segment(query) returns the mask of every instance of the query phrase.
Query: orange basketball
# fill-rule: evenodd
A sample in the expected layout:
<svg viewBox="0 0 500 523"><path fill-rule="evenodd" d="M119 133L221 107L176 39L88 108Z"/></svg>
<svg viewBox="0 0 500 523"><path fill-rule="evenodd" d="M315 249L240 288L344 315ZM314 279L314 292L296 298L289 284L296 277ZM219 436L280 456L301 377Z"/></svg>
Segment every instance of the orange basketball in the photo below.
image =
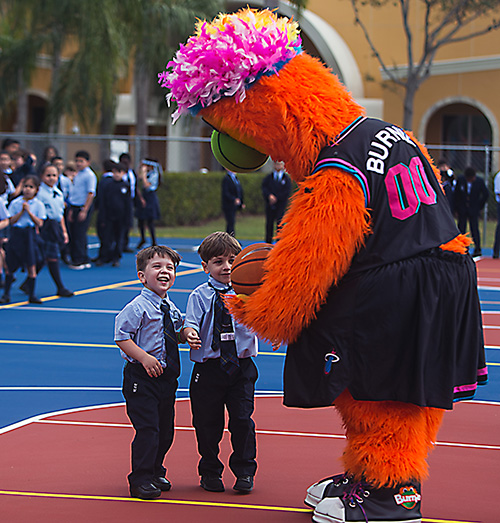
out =
<svg viewBox="0 0 500 523"><path fill-rule="evenodd" d="M238 294L250 295L260 287L264 273L263 267L269 253L273 247L273 244L263 243L259 243L248 246L239 253L232 264L231 273L231 280L234 291Z"/></svg>

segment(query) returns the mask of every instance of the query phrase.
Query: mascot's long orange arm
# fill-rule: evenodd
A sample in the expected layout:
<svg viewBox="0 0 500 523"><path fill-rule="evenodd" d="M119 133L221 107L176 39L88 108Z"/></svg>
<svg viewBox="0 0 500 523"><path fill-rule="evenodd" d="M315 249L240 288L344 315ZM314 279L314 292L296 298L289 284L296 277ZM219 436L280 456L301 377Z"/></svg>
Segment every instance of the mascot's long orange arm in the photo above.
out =
<svg viewBox="0 0 500 523"><path fill-rule="evenodd" d="M368 217L361 188L354 178L336 170L331 169L322 171L302 182L289 210L284 219L285 223L276 245L270 255L266 267L267 272L261 287L245 301L237 300L230 302L231 311L239 321L252 327L260 337L291 343L314 317L316 312L325 300L332 284L337 283L348 270L353 256L362 243L365 235L368 231Z"/></svg>

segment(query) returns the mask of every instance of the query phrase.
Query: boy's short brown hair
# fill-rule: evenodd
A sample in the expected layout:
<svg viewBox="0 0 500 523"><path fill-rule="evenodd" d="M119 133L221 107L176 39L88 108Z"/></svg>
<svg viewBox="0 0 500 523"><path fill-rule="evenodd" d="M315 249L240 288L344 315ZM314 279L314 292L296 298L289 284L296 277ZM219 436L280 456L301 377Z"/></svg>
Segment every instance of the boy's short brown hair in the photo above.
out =
<svg viewBox="0 0 500 523"><path fill-rule="evenodd" d="M214 257L229 254L237 255L242 249L240 243L231 235L225 232L217 231L207 236L198 248L198 254L205 263Z"/></svg>
<svg viewBox="0 0 500 523"><path fill-rule="evenodd" d="M160 245L155 245L143 249L138 252L136 256L136 264L137 272L143 272L146 268L149 261L156 255L160 257L169 257L177 268L181 260L181 256L177 252L170 248L166 246Z"/></svg>

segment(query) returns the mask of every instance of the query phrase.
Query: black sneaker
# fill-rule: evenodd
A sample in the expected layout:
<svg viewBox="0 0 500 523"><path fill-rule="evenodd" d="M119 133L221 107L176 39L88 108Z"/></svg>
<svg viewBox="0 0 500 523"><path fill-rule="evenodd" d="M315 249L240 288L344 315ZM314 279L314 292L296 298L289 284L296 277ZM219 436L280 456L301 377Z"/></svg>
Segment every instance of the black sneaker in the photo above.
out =
<svg viewBox="0 0 500 523"><path fill-rule="evenodd" d="M389 523L421 523L421 517L420 507L421 503L420 486L419 482L410 482L400 484L394 488L383 488L375 489L365 482L358 482L350 486L341 497L325 497L316 507L312 519L315 523L364 523L368 521L383 521Z"/></svg>
<svg viewBox="0 0 500 523"><path fill-rule="evenodd" d="M342 495L350 483L351 479L348 474L344 473L333 476L323 479L307 488L306 496L304 503L311 508L315 508L320 501L325 497L338 497Z"/></svg>
<svg viewBox="0 0 500 523"><path fill-rule="evenodd" d="M34 295L33 295L29 297L29 303L36 304L41 304L43 303L41 299Z"/></svg>
<svg viewBox="0 0 500 523"><path fill-rule="evenodd" d="M200 484L202 488L208 491L213 492L224 492L225 488L221 478L216 476L201 476Z"/></svg>
<svg viewBox="0 0 500 523"><path fill-rule="evenodd" d="M10 295L4 294L0 299L0 304L6 304L10 303L11 299L10 300Z"/></svg>
<svg viewBox="0 0 500 523"><path fill-rule="evenodd" d="M238 477L233 487L233 489L242 493L249 493L253 490L254 484L254 477L250 475L246 475Z"/></svg>

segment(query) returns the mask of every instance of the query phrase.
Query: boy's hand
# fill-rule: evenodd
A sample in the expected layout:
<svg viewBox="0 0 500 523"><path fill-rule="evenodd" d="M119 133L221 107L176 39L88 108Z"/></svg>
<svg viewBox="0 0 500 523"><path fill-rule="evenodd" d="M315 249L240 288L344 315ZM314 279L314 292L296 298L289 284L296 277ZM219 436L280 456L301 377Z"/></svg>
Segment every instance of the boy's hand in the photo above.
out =
<svg viewBox="0 0 500 523"><path fill-rule="evenodd" d="M163 372L163 368L158 360L153 356L149 354L145 353L145 356L142 358L141 363L147 372L150 377L159 377Z"/></svg>
<svg viewBox="0 0 500 523"><path fill-rule="evenodd" d="M187 330L186 335L186 340L192 350L199 350L201 347L201 340L199 337L198 333L193 329L185 329Z"/></svg>

